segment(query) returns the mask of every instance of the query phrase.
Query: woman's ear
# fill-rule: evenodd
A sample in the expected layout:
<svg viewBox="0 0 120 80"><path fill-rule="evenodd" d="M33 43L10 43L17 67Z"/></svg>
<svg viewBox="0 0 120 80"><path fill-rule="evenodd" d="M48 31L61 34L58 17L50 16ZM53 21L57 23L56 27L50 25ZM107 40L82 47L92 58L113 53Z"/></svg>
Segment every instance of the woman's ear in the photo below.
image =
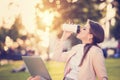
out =
<svg viewBox="0 0 120 80"><path fill-rule="evenodd" d="M88 37L89 42L93 42L93 34L89 34Z"/></svg>
<svg viewBox="0 0 120 80"><path fill-rule="evenodd" d="M89 34L89 38L92 39L93 38L93 34Z"/></svg>

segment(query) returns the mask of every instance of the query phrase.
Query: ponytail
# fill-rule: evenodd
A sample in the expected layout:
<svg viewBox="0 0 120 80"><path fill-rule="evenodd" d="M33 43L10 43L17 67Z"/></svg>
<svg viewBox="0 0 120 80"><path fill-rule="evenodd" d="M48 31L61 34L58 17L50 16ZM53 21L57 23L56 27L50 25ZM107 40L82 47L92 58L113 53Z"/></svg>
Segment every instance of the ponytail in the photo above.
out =
<svg viewBox="0 0 120 80"><path fill-rule="evenodd" d="M100 48L97 44L86 44L84 47L84 53L81 61L79 65L80 67L82 65L85 58L88 52L93 45L94 45Z"/></svg>

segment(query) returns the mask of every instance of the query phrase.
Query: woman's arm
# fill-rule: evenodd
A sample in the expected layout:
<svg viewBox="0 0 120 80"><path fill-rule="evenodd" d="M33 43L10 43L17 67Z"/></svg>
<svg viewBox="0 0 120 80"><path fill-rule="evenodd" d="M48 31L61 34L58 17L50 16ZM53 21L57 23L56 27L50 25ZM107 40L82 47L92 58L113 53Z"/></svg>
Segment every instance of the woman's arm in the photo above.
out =
<svg viewBox="0 0 120 80"><path fill-rule="evenodd" d="M69 57L69 53L72 53L68 51L69 52L63 52L64 44L65 40L69 39L67 38L73 33L66 31L64 31L62 36L60 40L55 44L54 49L54 54L52 58L54 60L66 62Z"/></svg>
<svg viewBox="0 0 120 80"><path fill-rule="evenodd" d="M98 78L98 80L108 80L106 68L105 63L105 58L104 58L102 50L98 48L94 48L93 53L92 60L94 69L96 74Z"/></svg>

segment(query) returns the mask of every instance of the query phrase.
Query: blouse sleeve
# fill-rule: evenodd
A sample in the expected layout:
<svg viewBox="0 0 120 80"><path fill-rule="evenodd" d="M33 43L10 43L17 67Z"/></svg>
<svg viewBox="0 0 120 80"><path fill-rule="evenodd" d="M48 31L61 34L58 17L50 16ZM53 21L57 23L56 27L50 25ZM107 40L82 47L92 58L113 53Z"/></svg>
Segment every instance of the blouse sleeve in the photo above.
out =
<svg viewBox="0 0 120 80"><path fill-rule="evenodd" d="M54 47L54 53L52 57L52 59L58 61L65 62L69 59L70 55L71 52L72 54L72 50L65 52L63 52L64 41L63 43L63 41L60 41L56 43Z"/></svg>
<svg viewBox="0 0 120 80"><path fill-rule="evenodd" d="M91 51L93 51L92 60L94 69L96 74L98 78L98 80L102 80L107 79L107 75L105 63L105 58L104 58L102 50L99 48L93 48L95 49Z"/></svg>

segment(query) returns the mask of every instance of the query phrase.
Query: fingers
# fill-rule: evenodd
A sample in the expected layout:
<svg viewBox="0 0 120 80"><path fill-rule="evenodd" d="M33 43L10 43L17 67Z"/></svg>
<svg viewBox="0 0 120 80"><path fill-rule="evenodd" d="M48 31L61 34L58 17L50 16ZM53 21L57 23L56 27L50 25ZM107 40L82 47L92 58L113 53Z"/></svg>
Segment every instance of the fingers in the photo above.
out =
<svg viewBox="0 0 120 80"><path fill-rule="evenodd" d="M40 80L40 76L35 76L33 80Z"/></svg>
<svg viewBox="0 0 120 80"><path fill-rule="evenodd" d="M33 77L28 77L28 79L26 80L32 80Z"/></svg>
<svg viewBox="0 0 120 80"><path fill-rule="evenodd" d="M30 77L26 80L40 80L40 76L36 76L34 77Z"/></svg>
<svg viewBox="0 0 120 80"><path fill-rule="evenodd" d="M71 19L69 19L65 22L69 24L74 24L74 21Z"/></svg>

